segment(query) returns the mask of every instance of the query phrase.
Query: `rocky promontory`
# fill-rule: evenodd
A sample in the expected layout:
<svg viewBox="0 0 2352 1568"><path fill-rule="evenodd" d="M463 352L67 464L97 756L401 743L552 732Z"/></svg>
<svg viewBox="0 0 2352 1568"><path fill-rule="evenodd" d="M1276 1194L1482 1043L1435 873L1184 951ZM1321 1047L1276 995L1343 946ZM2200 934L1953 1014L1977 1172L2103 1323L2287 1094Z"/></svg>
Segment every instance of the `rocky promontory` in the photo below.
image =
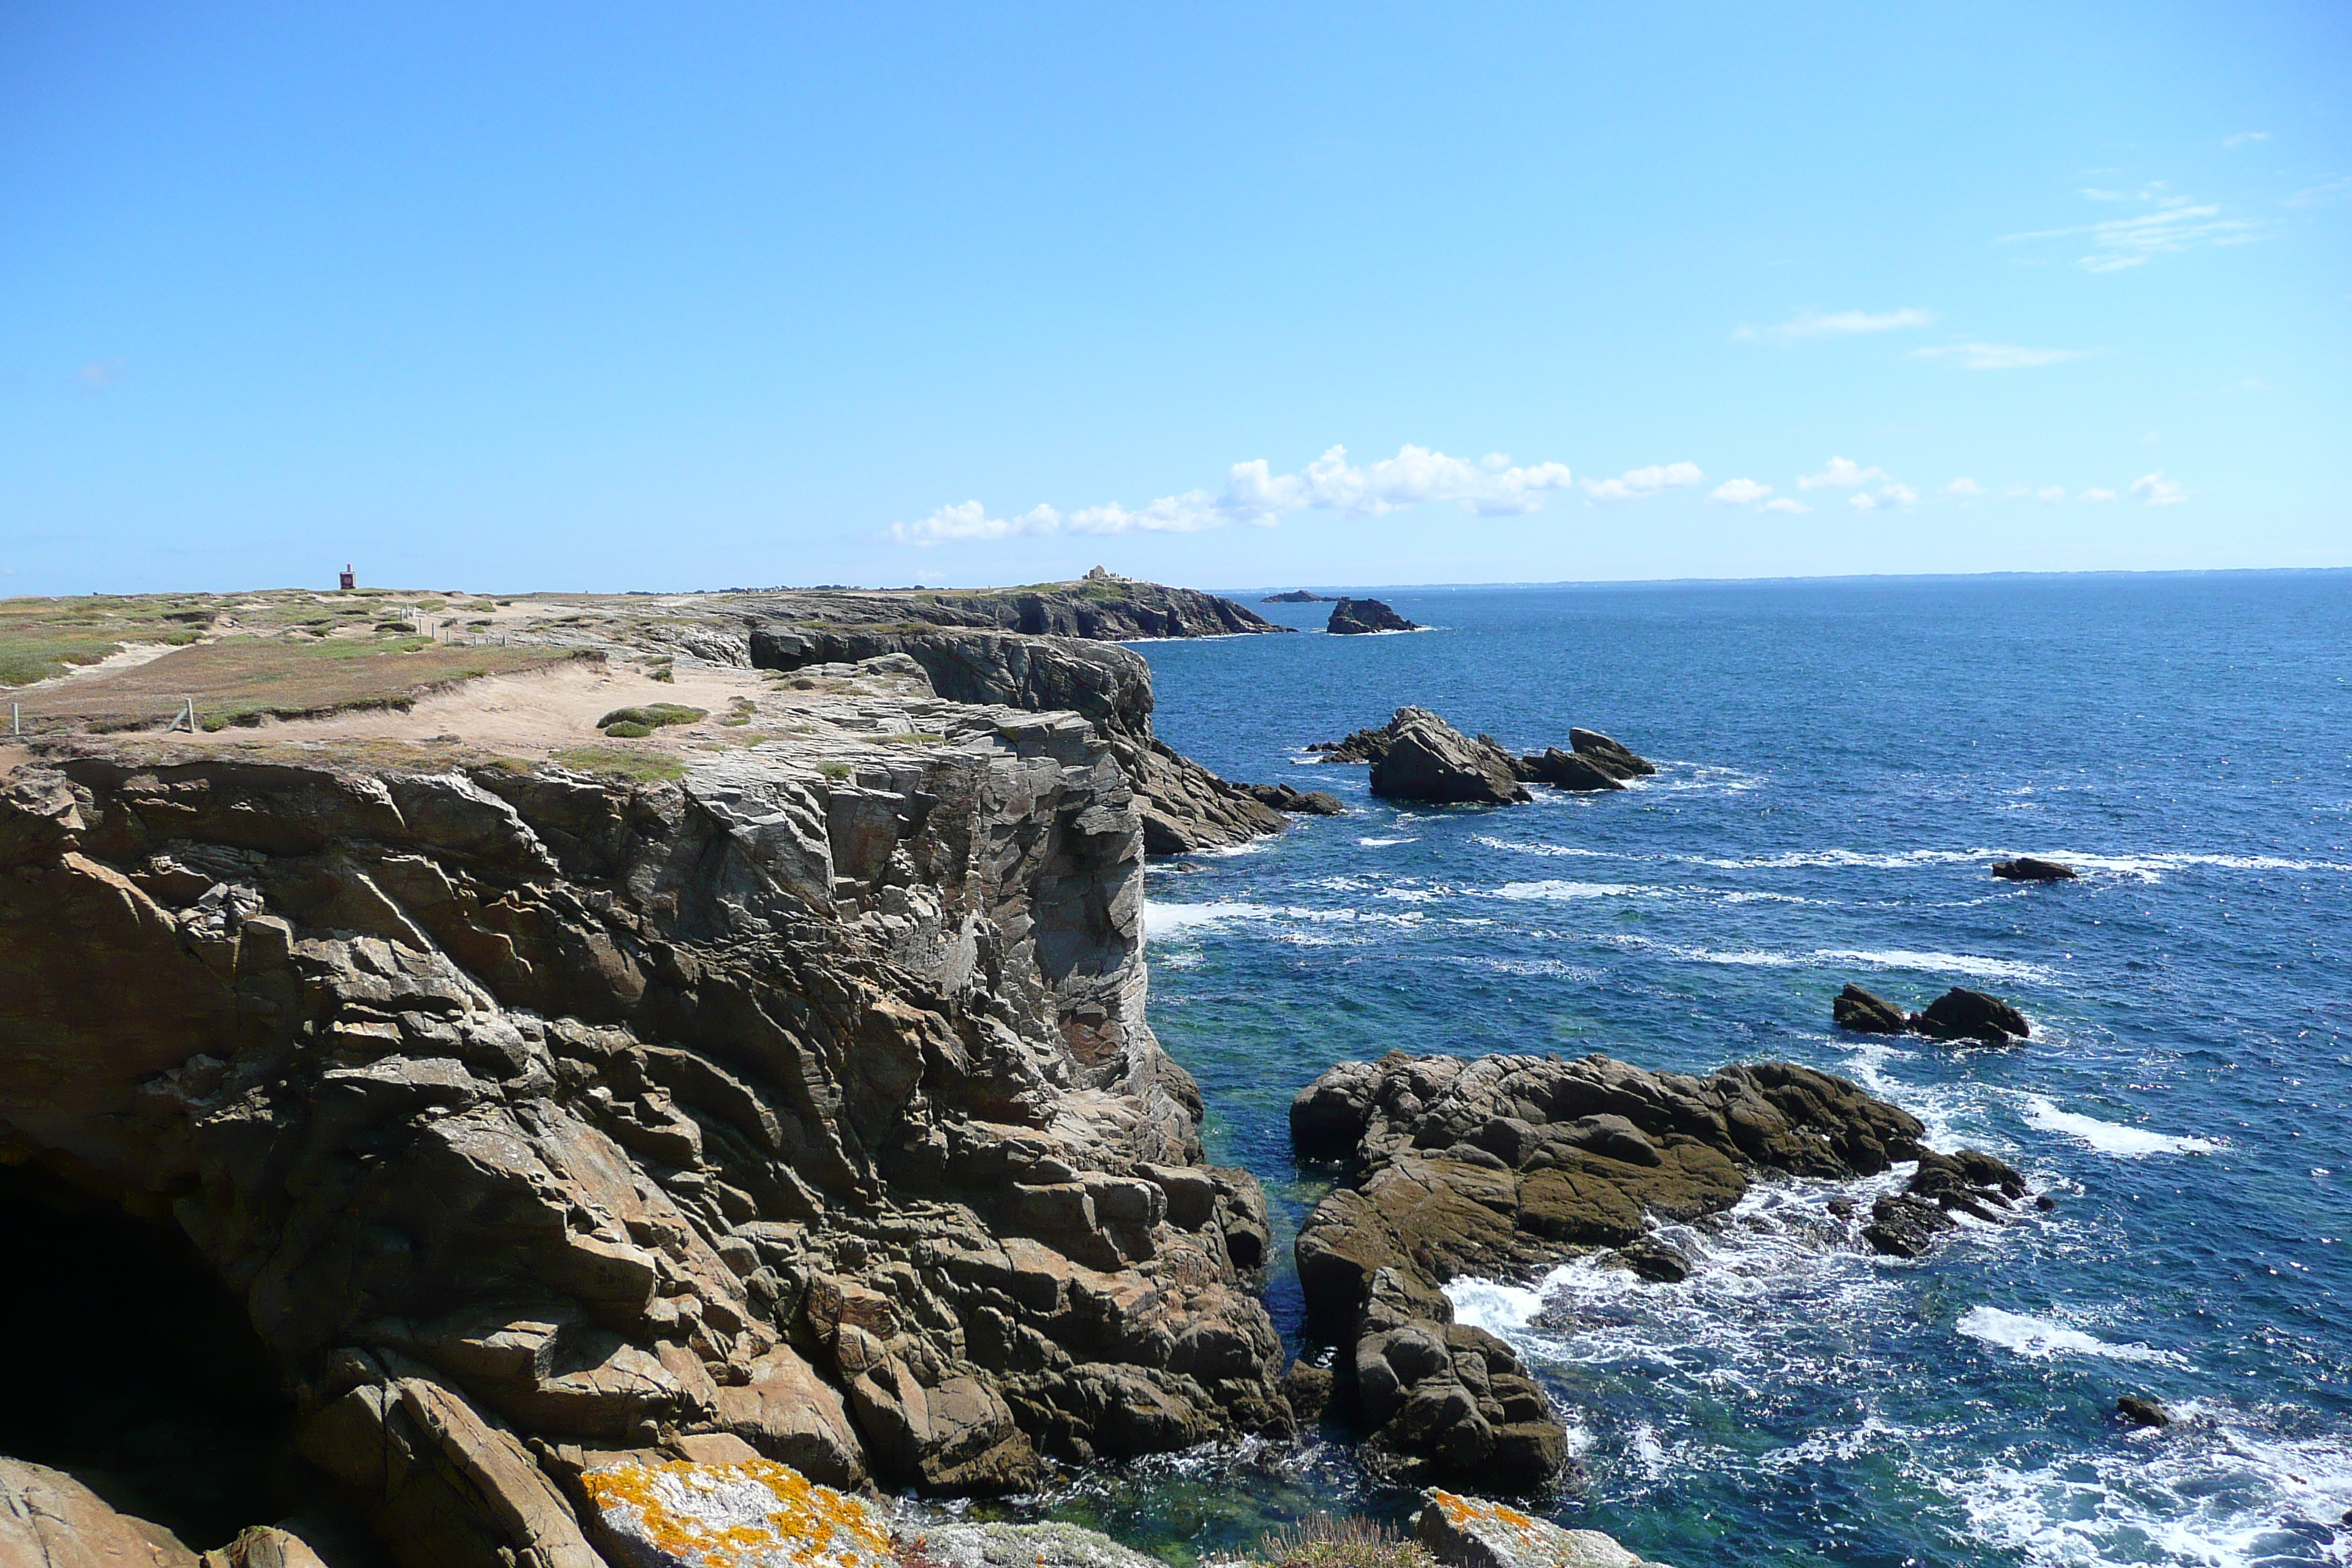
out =
<svg viewBox="0 0 2352 1568"><path fill-rule="evenodd" d="M1994 1157L1969 1150L1946 1157L1926 1148L1921 1122L1843 1078L1785 1063L1741 1064L1700 1079L1648 1071L1603 1057L1407 1057L1335 1066L1293 1100L1289 1123L1301 1155L1351 1163L1353 1177L1321 1202L1300 1228L1295 1252L1310 1318L1336 1342L1334 1406L1368 1428L1367 1460L1400 1479L1476 1478L1482 1484L1524 1489L1546 1484L1566 1462L1565 1433L1505 1343L1454 1321L1440 1286L1463 1274L1523 1279L1571 1257L1610 1248L1643 1278L1676 1277L1643 1258L1650 1220L1688 1221L1730 1209L1761 1173L1844 1179L1877 1174L1901 1160L1919 1163L1909 1193L1881 1199L1863 1239L1879 1251L1916 1257L1955 1209L1989 1217L2024 1193L2022 1179Z"/></svg>
<svg viewBox="0 0 2352 1568"><path fill-rule="evenodd" d="M905 657L738 680L733 731L716 716L562 763L289 726L234 745L168 735L46 742L0 789L0 1171L11 1203L61 1191L130 1216L129 1248L192 1253L284 1387L281 1424L255 1436L362 1513L381 1542L416 1566L594 1568L574 1478L605 1452L701 1443L786 1463L814 1480L958 1493L1027 1486L1048 1454L1081 1460L1183 1447L1220 1436L1289 1429L1277 1339L1255 1292L1269 1235L1255 1182L1201 1160L1199 1093L1144 1025L1139 906L1149 810L1110 731L1081 712L950 701ZM1085 661L1060 644L1004 650L1003 672L1050 683ZM17 1278L43 1277L69 1317L71 1275L18 1257ZM169 1379L122 1394L173 1419ZM583 693L581 729L632 692ZM513 696L557 705L568 675Z"/></svg>

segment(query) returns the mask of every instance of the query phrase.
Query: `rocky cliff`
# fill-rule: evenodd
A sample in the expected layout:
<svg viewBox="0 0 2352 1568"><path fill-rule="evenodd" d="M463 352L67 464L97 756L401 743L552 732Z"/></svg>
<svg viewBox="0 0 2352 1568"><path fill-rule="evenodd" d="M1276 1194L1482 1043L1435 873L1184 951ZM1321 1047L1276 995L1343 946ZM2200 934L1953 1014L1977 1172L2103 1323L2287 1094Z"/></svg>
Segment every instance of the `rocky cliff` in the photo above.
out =
<svg viewBox="0 0 2352 1568"><path fill-rule="evenodd" d="M1113 575L1097 570L1081 580L1004 589L906 590L812 589L729 595L725 602L738 612L795 625L823 626L919 625L1108 641L1281 633L1291 632L1229 599L1197 590L1179 588Z"/></svg>
<svg viewBox="0 0 2352 1568"><path fill-rule="evenodd" d="M1057 712L947 700L911 678L809 706L804 736L691 757L676 778L591 775L555 765L433 764L394 749L176 750L164 739L63 743L15 768L0 795L0 1147L13 1201L44 1184L119 1205L176 1247L184 1237L286 1382L288 1437L407 1563L594 1568L577 1479L601 1450L738 1442L819 1480L971 1493L1025 1484L1045 1453L1083 1459L1180 1447L1223 1434L1287 1428L1276 1334L1252 1290L1268 1240L1255 1183L1200 1161L1197 1092L1144 1026L1140 868L1155 805L1136 791L1166 754L1116 719L1150 710L1128 665L1036 644L992 671L1094 707ZM45 1261L14 1258L15 1289L34 1289Z"/></svg>

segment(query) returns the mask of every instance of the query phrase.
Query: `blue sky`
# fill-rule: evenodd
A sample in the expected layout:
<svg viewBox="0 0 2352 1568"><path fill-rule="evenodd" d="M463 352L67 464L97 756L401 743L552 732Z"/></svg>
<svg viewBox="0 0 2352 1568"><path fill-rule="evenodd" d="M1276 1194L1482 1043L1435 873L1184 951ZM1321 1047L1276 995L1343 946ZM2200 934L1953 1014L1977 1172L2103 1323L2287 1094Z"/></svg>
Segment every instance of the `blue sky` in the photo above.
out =
<svg viewBox="0 0 2352 1568"><path fill-rule="evenodd" d="M0 9L0 594L323 583L349 558L370 582L505 589L1019 582L1112 569L1201 584L1365 584L2045 569L2352 564L2352 9L2318 4L995 6L177 5L27 2Z"/></svg>

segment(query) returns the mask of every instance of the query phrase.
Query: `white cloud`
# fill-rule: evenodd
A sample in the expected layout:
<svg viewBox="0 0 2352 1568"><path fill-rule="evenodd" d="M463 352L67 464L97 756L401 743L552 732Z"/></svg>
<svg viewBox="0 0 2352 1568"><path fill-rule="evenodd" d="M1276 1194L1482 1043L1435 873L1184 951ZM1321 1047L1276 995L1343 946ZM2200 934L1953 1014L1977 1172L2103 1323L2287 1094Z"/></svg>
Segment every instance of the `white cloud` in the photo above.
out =
<svg viewBox="0 0 2352 1568"><path fill-rule="evenodd" d="M1912 357L1922 359L1955 358L1964 368L1974 371L1987 371L2037 367L2088 356L2100 351L2045 349L1971 342L1912 350Z"/></svg>
<svg viewBox="0 0 2352 1568"><path fill-rule="evenodd" d="M2079 501L2089 503L2103 503L2113 502L2118 500L2117 492L2112 489L2098 488L2093 488L2083 490L2078 498Z"/></svg>
<svg viewBox="0 0 2352 1568"><path fill-rule="evenodd" d="M2271 133L2264 132L2247 132L2233 134L2225 138L2221 144L2226 148L2234 148L2243 145L2269 140Z"/></svg>
<svg viewBox="0 0 2352 1568"><path fill-rule="evenodd" d="M2068 493L2063 486L2047 486L2034 491L2035 499L2044 502L2053 502L2063 501Z"/></svg>
<svg viewBox="0 0 2352 1568"><path fill-rule="evenodd" d="M1847 458L1832 456L1822 473L1799 477L1797 483L1801 489L1826 488L1851 489L1887 477L1883 469L1876 467L1864 468Z"/></svg>
<svg viewBox="0 0 2352 1568"><path fill-rule="evenodd" d="M1861 490L1850 497L1848 505L1855 510L1865 511L1911 506L1918 500L1916 492L1907 486L1900 483L1889 483L1874 493Z"/></svg>
<svg viewBox="0 0 2352 1568"><path fill-rule="evenodd" d="M1223 492L1196 489L1131 510L1115 502L1065 512L1045 504L1010 518L991 517L977 500L942 507L918 522L891 524L885 534L897 542L927 546L950 542L993 541L1014 536L1204 531L1238 523L1272 528L1285 513L1318 509L1361 518L1430 501L1453 501L1485 516L1530 512L1540 508L1544 492L1569 488L1573 478L1567 465L1550 462L1521 467L1497 453L1476 464L1406 444L1395 458L1360 467L1348 462L1344 447L1332 447L1301 473L1275 474L1264 458L1232 465Z"/></svg>
<svg viewBox="0 0 2352 1568"><path fill-rule="evenodd" d="M1994 244L2010 244L2087 236L2091 249L2076 264L2092 272L2109 272L2143 265L2158 255L2186 250L2200 245L2235 245L2265 238L2270 226L2252 220L2222 216L2219 205L2163 194L2160 184L2141 192L2139 199L2154 202L2154 210L2133 217L2113 219L2095 224L2000 236ZM2093 199L2108 199L2113 194L2100 191Z"/></svg>
<svg viewBox="0 0 2352 1568"><path fill-rule="evenodd" d="M2284 199L2283 205L2289 207L2310 207L2352 196L2352 176L2338 176L2297 192Z"/></svg>
<svg viewBox="0 0 2352 1568"><path fill-rule="evenodd" d="M1774 487L1747 478L1739 478L1729 480L1719 486L1706 498L1710 502L1726 505L1745 505L1759 500L1772 493Z"/></svg>
<svg viewBox="0 0 2352 1568"><path fill-rule="evenodd" d="M1613 502L1643 500L1666 489L1690 487L1698 484L1704 476L1697 465L1685 461L1633 468L1616 478L1597 481L1586 480L1583 487L1594 501Z"/></svg>
<svg viewBox="0 0 2352 1568"><path fill-rule="evenodd" d="M2189 499L2186 488L2180 482L2166 479L2160 470L2145 476L2134 482L2126 492L2131 498L2142 500L2153 506L2181 504Z"/></svg>
<svg viewBox="0 0 2352 1568"><path fill-rule="evenodd" d="M1830 312L1802 310L1785 322L1761 328L1743 325L1733 333L1736 340L1769 342L1783 344L1816 338L1850 336L1926 326L1935 320L1933 312L1925 309L1906 308L1883 312L1851 310Z"/></svg>
<svg viewBox="0 0 2352 1568"><path fill-rule="evenodd" d="M1959 499L1970 499L1981 497L1987 492L1972 478L1961 477L1954 479L1943 487L1940 493L1948 498Z"/></svg>
<svg viewBox="0 0 2352 1568"><path fill-rule="evenodd" d="M1780 497L1766 502L1761 510L1765 511L1795 515L1808 513L1811 509L1804 503L1792 498Z"/></svg>

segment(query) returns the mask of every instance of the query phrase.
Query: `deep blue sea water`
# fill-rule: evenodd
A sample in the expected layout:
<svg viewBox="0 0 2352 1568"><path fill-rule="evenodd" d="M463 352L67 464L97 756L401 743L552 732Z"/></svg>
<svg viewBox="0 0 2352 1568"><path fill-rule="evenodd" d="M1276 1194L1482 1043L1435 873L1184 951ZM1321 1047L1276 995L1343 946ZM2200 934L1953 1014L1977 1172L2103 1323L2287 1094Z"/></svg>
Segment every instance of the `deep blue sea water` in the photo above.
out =
<svg viewBox="0 0 2352 1568"><path fill-rule="evenodd" d="M1155 863L1148 882L1153 1024L1204 1088L1213 1155L1256 1171L1290 1226L1321 1191L1292 1164L1285 1119L1290 1096L1332 1062L1386 1052L1594 1052L1697 1074L1738 1058L1784 1058L1846 1074L1923 1117L1939 1146L1984 1146L2021 1165L2057 1207L2003 1228L1974 1228L1919 1264L1871 1258L1827 1211L1831 1184L1769 1184L1725 1223L1678 1236L1702 1267L1675 1287L1570 1265L1538 1286L1457 1285L1460 1313L1511 1336L1548 1381L1580 1444L1590 1487L1549 1507L1681 1568L1761 1564L2352 1563L2352 573L1865 581L1384 593L1426 633L1150 643L1163 738L1225 775L1330 789L1352 808L1242 852ZM1408 701L1526 749L1597 727L1662 763L1661 775L1621 795L1557 795L1516 808L1400 808L1369 797L1364 769L1314 762L1302 747L1383 720ZM1088 1479L1050 1500L1054 1510L1190 1550L1229 1544L1309 1507L1405 1507L1357 1478L1341 1449L1192 1458ZM1830 997L1849 978L1915 1007L1956 982L2007 996L2033 1020L2032 1040L2005 1052L1843 1037L1829 1026ZM1989 862L2019 852L2070 861L2085 879L2047 888L1993 881ZM2181 1416L2164 1431L2127 1431L2110 1413L2121 1393L2157 1395ZM1284 1332L1298 1344L1295 1280L1273 1292ZM1288 625L1320 627L1324 606L1267 606Z"/></svg>

